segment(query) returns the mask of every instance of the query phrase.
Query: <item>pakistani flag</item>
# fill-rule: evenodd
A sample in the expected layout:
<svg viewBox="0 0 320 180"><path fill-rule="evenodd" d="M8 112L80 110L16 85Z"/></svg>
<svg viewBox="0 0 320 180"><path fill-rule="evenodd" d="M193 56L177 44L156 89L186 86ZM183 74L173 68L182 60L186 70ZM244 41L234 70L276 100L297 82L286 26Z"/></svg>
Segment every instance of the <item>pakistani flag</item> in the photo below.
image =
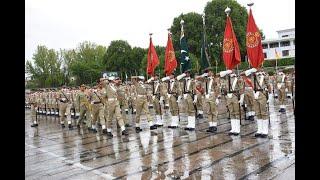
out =
<svg viewBox="0 0 320 180"><path fill-rule="evenodd" d="M201 58L200 62L201 66L201 70L203 70L211 66L209 60L208 51L206 39L205 29L205 25L203 21L203 28L202 39L201 54Z"/></svg>
<svg viewBox="0 0 320 180"><path fill-rule="evenodd" d="M180 23L181 25L181 30L180 45L181 53L180 57L180 61L182 73L183 73L188 70L191 70L191 59L189 57L187 43L186 38L184 34L184 31L183 26L184 22L182 19Z"/></svg>

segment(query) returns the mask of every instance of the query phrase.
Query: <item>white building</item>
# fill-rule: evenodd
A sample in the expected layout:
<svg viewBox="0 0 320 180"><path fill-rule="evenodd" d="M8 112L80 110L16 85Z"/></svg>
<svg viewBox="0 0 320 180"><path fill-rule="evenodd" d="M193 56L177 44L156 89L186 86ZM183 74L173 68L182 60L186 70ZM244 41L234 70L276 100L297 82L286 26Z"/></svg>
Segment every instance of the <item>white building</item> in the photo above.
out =
<svg viewBox="0 0 320 180"><path fill-rule="evenodd" d="M276 57L275 52L277 52L280 57L280 58L295 57L295 28L291 28L293 29L288 29L277 31L278 35L278 39L267 39L262 41L262 44L264 56L266 60L269 59L275 59Z"/></svg>

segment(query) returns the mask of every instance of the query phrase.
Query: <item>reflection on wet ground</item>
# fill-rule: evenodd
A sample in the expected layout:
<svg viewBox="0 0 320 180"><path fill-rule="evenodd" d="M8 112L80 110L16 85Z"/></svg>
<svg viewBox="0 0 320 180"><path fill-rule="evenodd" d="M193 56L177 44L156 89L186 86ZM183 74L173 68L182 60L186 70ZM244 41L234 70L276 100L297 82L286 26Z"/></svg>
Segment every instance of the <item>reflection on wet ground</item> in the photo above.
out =
<svg viewBox="0 0 320 180"><path fill-rule="evenodd" d="M206 118L197 122L196 131L190 132L181 129L171 129L165 128L170 122L168 115L164 127L151 131L148 128L144 119L143 131L137 134L131 126L128 137L121 136L114 123L113 131L114 137L109 138L99 132L95 134L83 129L76 129L70 130L61 128L57 117L39 115L40 122L38 128L31 128L30 111L26 109L25 130L25 171L26 179L150 179L279 179L294 179L295 163L295 121L291 104L287 104L287 114L279 114L277 106L270 105L271 119L269 129L269 138L262 139L253 137L256 130L256 122L242 121L241 136L231 137L227 134L231 127L227 115L223 110L222 103L219 108L219 122L218 131L215 135L207 133L208 124ZM186 125L186 121L181 121L182 127Z"/></svg>

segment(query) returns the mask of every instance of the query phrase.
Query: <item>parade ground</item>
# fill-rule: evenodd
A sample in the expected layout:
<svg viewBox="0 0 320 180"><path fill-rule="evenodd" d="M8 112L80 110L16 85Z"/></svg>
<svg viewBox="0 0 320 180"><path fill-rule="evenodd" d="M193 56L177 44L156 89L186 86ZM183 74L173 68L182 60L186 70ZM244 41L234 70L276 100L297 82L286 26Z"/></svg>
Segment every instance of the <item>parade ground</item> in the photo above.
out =
<svg viewBox="0 0 320 180"><path fill-rule="evenodd" d="M208 123L206 118L196 121L196 130L190 132L183 129L188 123L181 120L181 127L176 129L166 128L170 123L169 117L165 114L164 126L150 131L143 115L142 132L136 133L134 129L133 115L129 114L131 127L128 128L129 136L122 136L114 123L113 131L114 137L110 138L102 134L100 130L96 133L90 132L86 129L74 127L72 131L67 128L62 129L58 117L52 116L38 115L39 121L39 127L31 128L30 109L25 109L25 175L26 179L115 179L291 179L295 179L295 120L291 100L288 100L286 113L278 112L280 106L274 106L274 101L270 98L270 121L268 138L255 138L254 135L257 130L256 120L250 121L242 119L241 131L240 136L228 136L231 127L227 112L225 112L225 102L219 103L218 129L217 133L207 133Z"/></svg>

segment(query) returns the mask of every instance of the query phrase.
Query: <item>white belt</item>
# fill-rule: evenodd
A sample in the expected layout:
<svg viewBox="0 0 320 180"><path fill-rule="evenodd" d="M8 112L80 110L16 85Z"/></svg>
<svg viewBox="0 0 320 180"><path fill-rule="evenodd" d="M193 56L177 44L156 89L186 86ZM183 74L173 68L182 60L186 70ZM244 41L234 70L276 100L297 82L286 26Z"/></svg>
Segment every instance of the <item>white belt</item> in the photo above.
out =
<svg viewBox="0 0 320 180"><path fill-rule="evenodd" d="M250 87L245 87L245 90L252 90L254 88Z"/></svg>
<svg viewBox="0 0 320 180"><path fill-rule="evenodd" d="M146 95L136 95L139 97L146 97Z"/></svg>
<svg viewBox="0 0 320 180"><path fill-rule="evenodd" d="M118 99L116 98L108 98L108 101L116 101Z"/></svg>

